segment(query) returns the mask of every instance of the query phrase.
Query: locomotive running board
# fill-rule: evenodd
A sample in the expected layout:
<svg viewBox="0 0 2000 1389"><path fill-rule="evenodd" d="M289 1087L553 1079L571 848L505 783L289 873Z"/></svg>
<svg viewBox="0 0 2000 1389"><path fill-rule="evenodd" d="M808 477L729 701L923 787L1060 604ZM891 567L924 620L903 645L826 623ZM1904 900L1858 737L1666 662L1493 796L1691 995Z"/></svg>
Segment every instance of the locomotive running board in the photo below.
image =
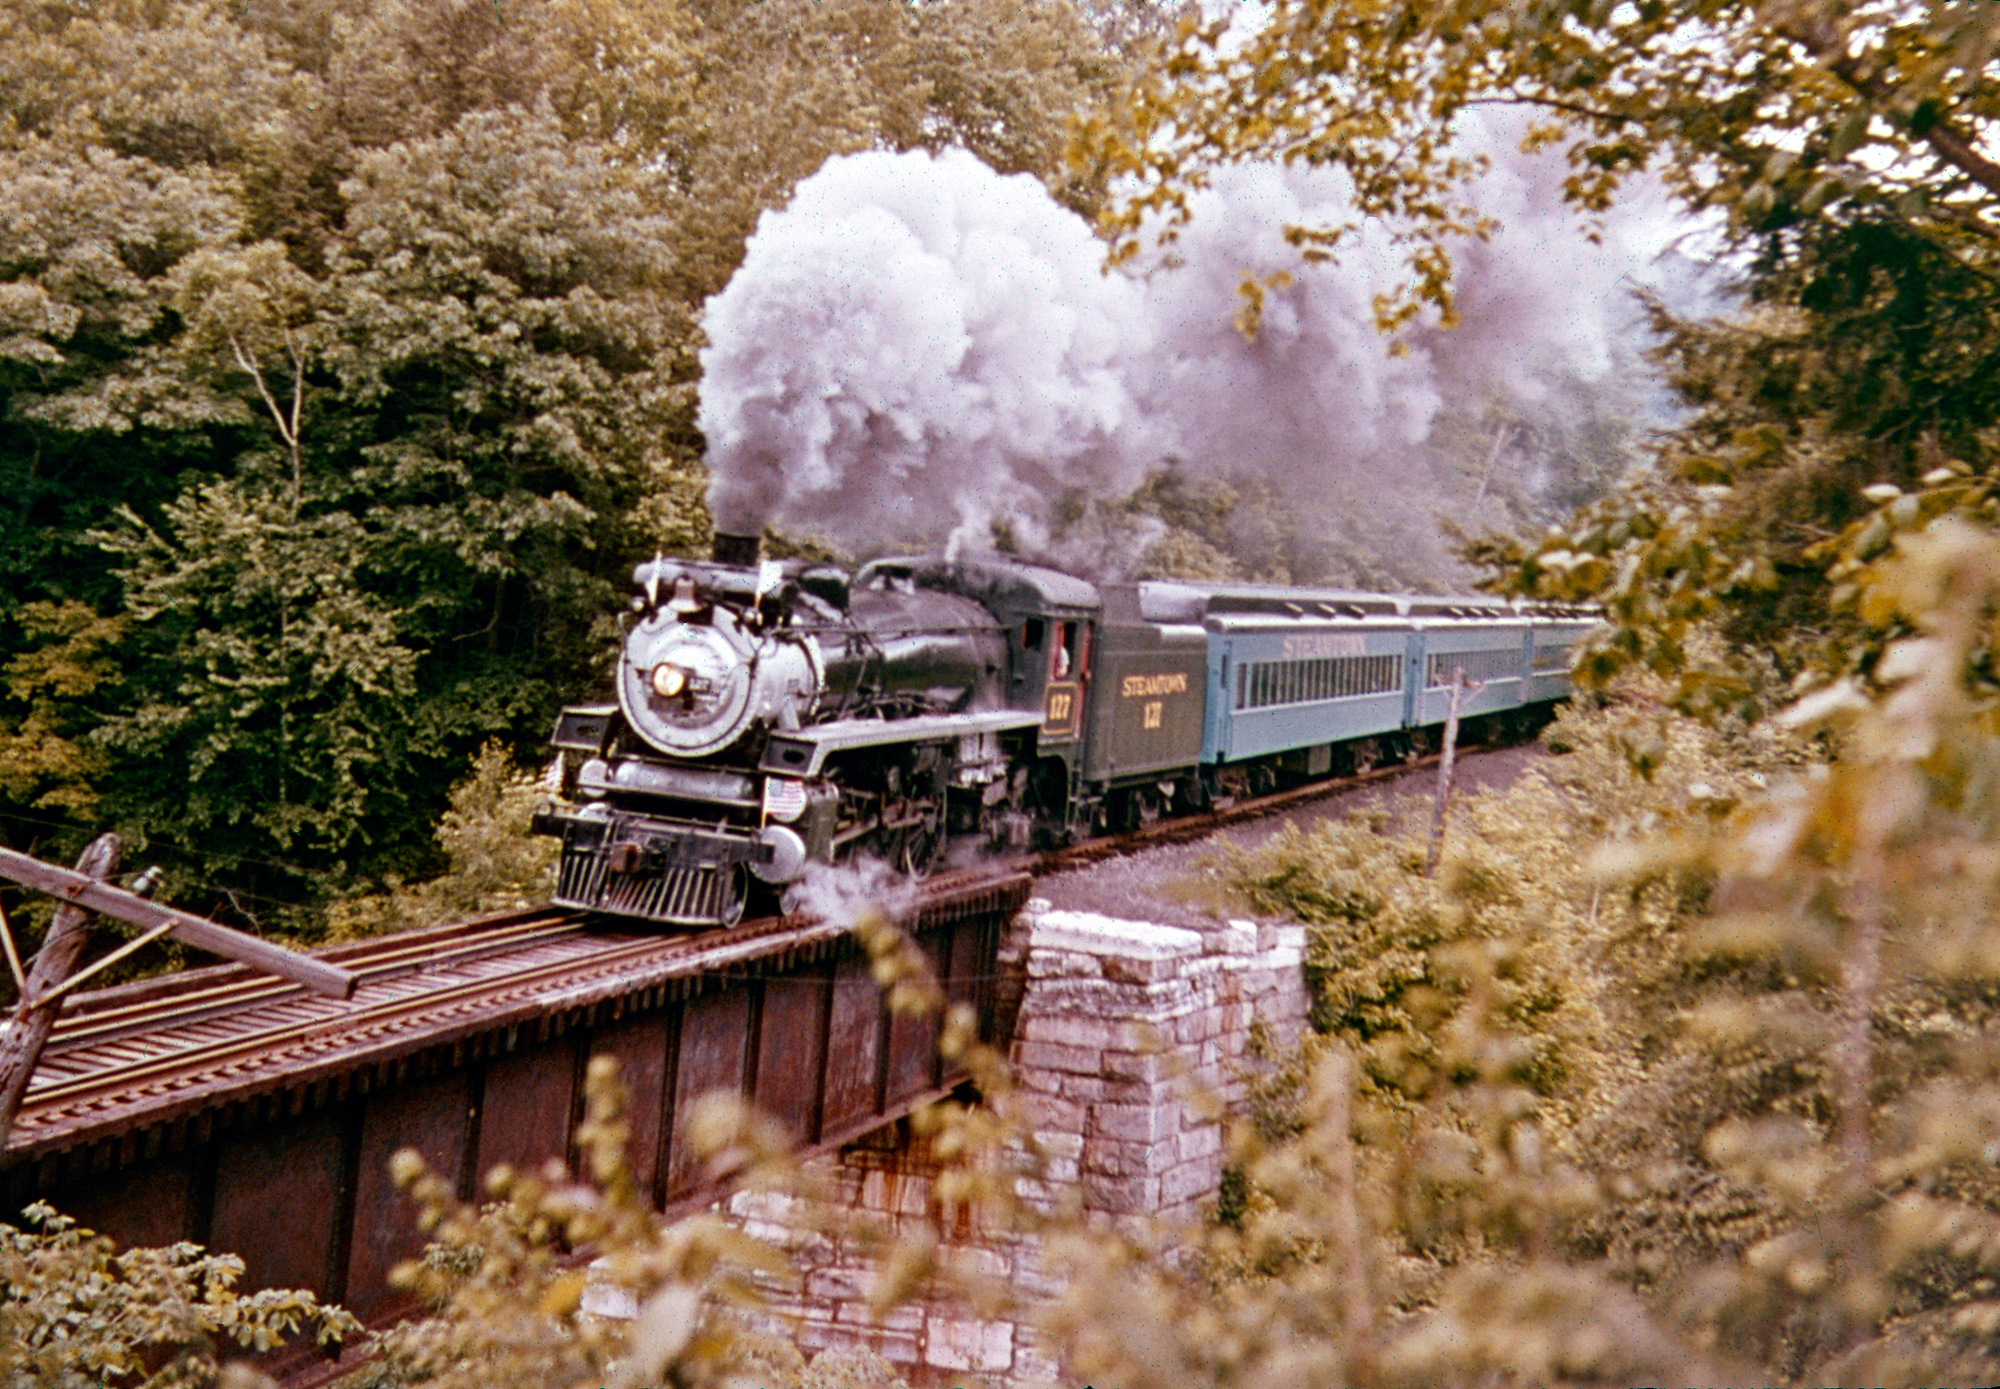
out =
<svg viewBox="0 0 2000 1389"><path fill-rule="evenodd" d="M905 719L843 719L770 736L758 768L764 773L803 778L819 776L826 758L832 753L895 743L941 742L963 736L1037 729L1044 721L1040 711L1003 710L980 713L923 716Z"/></svg>

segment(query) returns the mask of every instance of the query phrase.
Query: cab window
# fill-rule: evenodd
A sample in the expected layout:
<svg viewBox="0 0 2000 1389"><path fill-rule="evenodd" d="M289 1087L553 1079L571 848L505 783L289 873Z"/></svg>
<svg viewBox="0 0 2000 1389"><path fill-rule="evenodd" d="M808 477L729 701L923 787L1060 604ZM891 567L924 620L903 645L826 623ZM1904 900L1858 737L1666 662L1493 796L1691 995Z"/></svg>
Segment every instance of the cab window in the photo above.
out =
<svg viewBox="0 0 2000 1389"><path fill-rule="evenodd" d="M1057 639L1052 647L1050 669L1052 680L1072 679L1080 669L1083 661L1085 629L1081 622L1067 621L1057 624Z"/></svg>

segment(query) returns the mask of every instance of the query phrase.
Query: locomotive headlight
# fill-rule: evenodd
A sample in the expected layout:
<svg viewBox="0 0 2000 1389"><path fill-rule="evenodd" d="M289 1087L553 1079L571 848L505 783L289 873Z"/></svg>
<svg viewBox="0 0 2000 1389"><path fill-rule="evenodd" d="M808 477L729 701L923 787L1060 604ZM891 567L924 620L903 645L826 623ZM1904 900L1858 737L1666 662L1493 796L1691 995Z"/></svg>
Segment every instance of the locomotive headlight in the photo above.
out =
<svg viewBox="0 0 2000 1389"><path fill-rule="evenodd" d="M810 646L789 636L747 633L728 607L715 606L700 623L684 621L663 607L629 628L617 678L619 706L632 731L652 747L675 757L707 757L737 742L757 720L775 723L786 711L785 700L811 699L819 684Z"/></svg>

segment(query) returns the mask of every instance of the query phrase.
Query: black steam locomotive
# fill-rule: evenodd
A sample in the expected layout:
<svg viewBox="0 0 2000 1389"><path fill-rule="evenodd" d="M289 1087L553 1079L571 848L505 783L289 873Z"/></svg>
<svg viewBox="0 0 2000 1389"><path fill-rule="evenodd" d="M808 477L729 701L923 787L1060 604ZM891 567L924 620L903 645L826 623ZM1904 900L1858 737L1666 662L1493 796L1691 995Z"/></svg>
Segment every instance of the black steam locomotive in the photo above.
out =
<svg viewBox="0 0 2000 1389"><path fill-rule="evenodd" d="M653 560L635 571L636 598L615 674L616 703L565 709L555 730L570 806L541 811L534 828L563 839L556 902L685 928L736 922L757 890L783 892L811 863L868 853L915 875L931 870L954 838L1000 847L1052 843L1273 787L1285 778L1321 776L1421 750L1444 720L1451 684L1461 682L1464 718L1523 726L1566 693L1570 646L1594 625L1589 613L1470 598L1405 598L1340 590L1158 583L1101 586L1006 558L877 560L855 572L797 561L760 562L756 538L720 535L711 561Z"/></svg>

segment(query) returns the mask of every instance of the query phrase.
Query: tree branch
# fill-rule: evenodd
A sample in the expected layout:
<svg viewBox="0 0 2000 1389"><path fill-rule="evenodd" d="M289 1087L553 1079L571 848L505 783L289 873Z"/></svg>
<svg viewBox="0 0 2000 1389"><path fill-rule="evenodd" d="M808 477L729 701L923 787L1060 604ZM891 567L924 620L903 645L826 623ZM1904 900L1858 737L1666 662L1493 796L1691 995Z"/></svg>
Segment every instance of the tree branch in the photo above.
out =
<svg viewBox="0 0 2000 1389"><path fill-rule="evenodd" d="M302 458L299 433L303 398L304 350L297 342L290 329L286 328L282 333L294 376L291 409L288 417L275 398L257 361L245 351L233 330L224 331L235 360L251 377L288 451L292 488L291 504L295 520L302 489Z"/></svg>
<svg viewBox="0 0 2000 1389"><path fill-rule="evenodd" d="M1930 147L1932 151L1990 193L2000 197L2000 164L1980 153L1969 138L1940 117L1918 132L1907 118L1893 114L1893 90L1878 77L1867 72L1856 58L1834 49L1827 34L1808 32L1792 24L1779 28L1779 35L1797 44L1824 65L1825 69L1870 103L1872 109Z"/></svg>
<svg viewBox="0 0 2000 1389"><path fill-rule="evenodd" d="M245 352L233 331L227 331L226 336L235 360L251 377L282 439L290 446L296 448L296 435L289 426L285 415L269 389L264 374L256 361Z"/></svg>
<svg viewBox="0 0 2000 1389"><path fill-rule="evenodd" d="M1486 97L1470 98L1460 103L1460 109L1476 106L1535 106L1605 124L1645 124L1646 118L1633 113L1609 111L1554 97L1537 95L1530 93L1516 93L1505 97Z"/></svg>

